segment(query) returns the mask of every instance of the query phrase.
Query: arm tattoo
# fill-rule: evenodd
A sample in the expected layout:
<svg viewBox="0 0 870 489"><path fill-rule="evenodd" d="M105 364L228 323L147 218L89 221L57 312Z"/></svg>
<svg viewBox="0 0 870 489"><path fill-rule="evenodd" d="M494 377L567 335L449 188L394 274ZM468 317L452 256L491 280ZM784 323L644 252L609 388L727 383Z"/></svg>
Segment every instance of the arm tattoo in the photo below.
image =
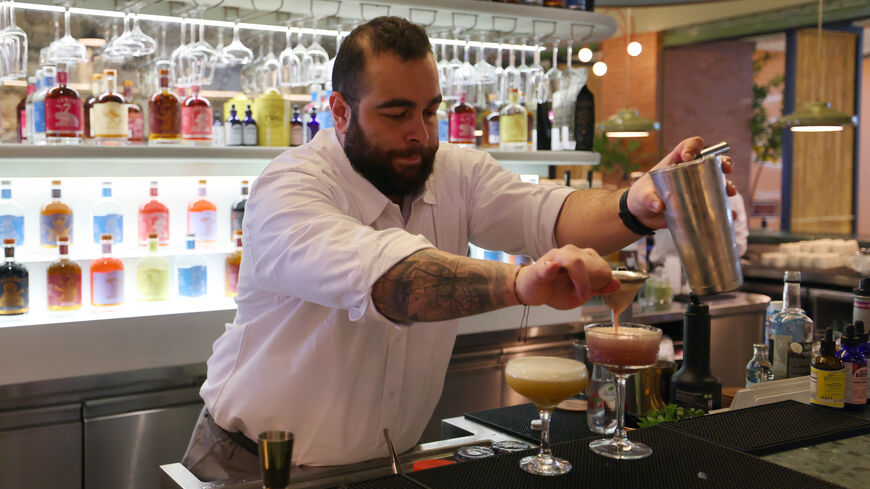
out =
<svg viewBox="0 0 870 489"><path fill-rule="evenodd" d="M511 288L503 264L453 255L433 249L426 249L414 253L395 265L374 284L372 294L377 310L394 321L413 322L441 321L486 312L506 306Z"/></svg>

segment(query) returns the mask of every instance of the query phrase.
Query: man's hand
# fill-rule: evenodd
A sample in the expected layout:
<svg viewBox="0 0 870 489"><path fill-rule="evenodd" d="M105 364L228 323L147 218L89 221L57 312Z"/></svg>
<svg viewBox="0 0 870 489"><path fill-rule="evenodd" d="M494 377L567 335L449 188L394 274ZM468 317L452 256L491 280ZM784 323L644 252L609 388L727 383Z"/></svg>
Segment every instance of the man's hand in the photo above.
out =
<svg viewBox="0 0 870 489"><path fill-rule="evenodd" d="M538 305L545 304L557 309L571 309L586 303L592 296L611 293L619 289L619 282L612 278L610 266L597 252L591 249L582 249L572 245L568 245L561 248L551 250L543 256L534 264L519 270L516 280L516 294L521 302L530 305Z"/></svg>
<svg viewBox="0 0 870 489"><path fill-rule="evenodd" d="M664 228L666 225L663 213L664 209L664 203L656 191L649 172L630 187L628 198L628 207L631 213L646 226L655 229ZM652 170L674 165L697 158L704 146L704 141L699 137L693 137L684 140L675 147L673 151L657 164ZM731 156L722 156L722 171L727 174L731 172L733 164ZM732 196L737 193L732 182L727 181L727 195Z"/></svg>

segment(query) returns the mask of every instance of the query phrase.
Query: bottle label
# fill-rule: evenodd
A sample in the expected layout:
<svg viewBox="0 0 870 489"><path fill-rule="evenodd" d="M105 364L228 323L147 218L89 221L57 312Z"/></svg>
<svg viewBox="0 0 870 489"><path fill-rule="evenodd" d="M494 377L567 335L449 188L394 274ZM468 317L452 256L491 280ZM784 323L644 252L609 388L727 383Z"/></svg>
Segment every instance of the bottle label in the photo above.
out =
<svg viewBox="0 0 870 489"><path fill-rule="evenodd" d="M81 273L76 273L66 272L64 273L49 273L47 284L48 290L47 299L49 308L77 308L81 306L82 296Z"/></svg>
<svg viewBox="0 0 870 489"><path fill-rule="evenodd" d="M677 388L675 391L675 402L680 405L686 407L700 409L707 411L713 410L713 397L711 393L695 392L690 392Z"/></svg>
<svg viewBox="0 0 870 489"><path fill-rule="evenodd" d="M203 107L187 106L182 108L182 133L185 138L204 139L210 138L212 134L212 113L210 107Z"/></svg>
<svg viewBox="0 0 870 489"><path fill-rule="evenodd" d="M845 384L845 392L844 399L846 403L853 404L866 404L867 399L866 394L866 380L867 370L866 365L862 365L850 362L844 362Z"/></svg>
<svg viewBox="0 0 870 489"><path fill-rule="evenodd" d="M239 124L232 124L228 126L227 139L226 144L229 146L239 146L243 144L243 127Z"/></svg>
<svg viewBox="0 0 870 489"><path fill-rule="evenodd" d="M470 144L474 143L475 116L473 112L452 113L450 113L449 126L450 135L449 139L451 143Z"/></svg>
<svg viewBox="0 0 870 489"><path fill-rule="evenodd" d="M44 101L39 101L37 102L33 102L33 108L32 112L33 118L33 126L34 132L39 133L44 133L46 129L45 122L45 105Z"/></svg>
<svg viewBox="0 0 870 489"><path fill-rule="evenodd" d="M65 96L45 100L46 119L45 122L47 132L80 132L82 127L82 110L81 101L77 98Z"/></svg>
<svg viewBox="0 0 870 489"><path fill-rule="evenodd" d="M127 138L128 134L128 109L126 105L118 102L105 102L92 105L90 119L91 127L94 137L99 138Z"/></svg>
<svg viewBox="0 0 870 489"><path fill-rule="evenodd" d="M252 124L248 124L244 126L242 133L242 144L246 146L256 146L258 143L258 130L256 125Z"/></svg>
<svg viewBox="0 0 870 489"><path fill-rule="evenodd" d="M123 303L124 295L124 270L117 270L108 272L92 272L92 303L96 306L109 306Z"/></svg>
<svg viewBox="0 0 870 489"><path fill-rule="evenodd" d="M26 141L28 132L27 117L27 111L22 109L19 113L20 125L18 131L19 137L21 141Z"/></svg>
<svg viewBox="0 0 870 489"><path fill-rule="evenodd" d="M291 146L299 146L303 144L304 140L304 129L302 126L292 125L290 129L290 134L291 138L290 143Z"/></svg>
<svg viewBox="0 0 870 489"><path fill-rule="evenodd" d="M217 220L216 211L211 210L207 211L189 212L188 227L188 233L195 234L196 242L208 241L212 241L216 240L217 236L216 230L217 226Z"/></svg>
<svg viewBox="0 0 870 489"><path fill-rule="evenodd" d="M144 141L145 137L145 127L144 117L141 112L134 112L127 117L129 118L128 125L128 139L132 141Z"/></svg>
<svg viewBox="0 0 870 489"><path fill-rule="evenodd" d="M20 246L24 244L24 216L18 215L0 215L0 239L14 238L16 241L16 246Z"/></svg>
<svg viewBox="0 0 870 489"><path fill-rule="evenodd" d="M0 314L19 314L27 312L29 308L29 302L28 293L29 289L27 276L7 276L0 278Z"/></svg>
<svg viewBox="0 0 870 489"><path fill-rule="evenodd" d="M828 370L821 370L811 367L810 376L810 399L811 403L830 407L840 408L844 407L845 393L845 374L843 369L830 371Z"/></svg>
<svg viewBox="0 0 870 489"><path fill-rule="evenodd" d="M207 270L206 266L199 265L185 268L178 268L178 291L180 296L187 297L196 297L205 296L207 292Z"/></svg>
<svg viewBox="0 0 870 489"><path fill-rule="evenodd" d="M179 121L180 117L178 103L172 104L149 104L149 126L150 138L159 138L176 139L180 137Z"/></svg>
<svg viewBox="0 0 870 489"><path fill-rule="evenodd" d="M501 143L527 143L528 134L527 117L521 113L520 114L502 115L500 122L500 131L499 135Z"/></svg>
<svg viewBox="0 0 870 489"><path fill-rule="evenodd" d="M140 243L147 243L148 235L154 233L158 234L158 242L161 244L167 244L169 240L169 215L168 211L162 211L158 212L139 212L139 239Z"/></svg>
<svg viewBox="0 0 870 489"><path fill-rule="evenodd" d="M113 243L117 244L123 241L123 214L107 214L100 216L97 215L93 216L93 235L94 243L100 243L100 236L104 234L111 234L113 238Z"/></svg>
<svg viewBox="0 0 870 489"><path fill-rule="evenodd" d="M438 136L439 142L449 142L449 120L445 118L438 119Z"/></svg>
<svg viewBox="0 0 870 489"><path fill-rule="evenodd" d="M810 342L804 343L792 341L792 335L772 335L770 342L770 350L772 353L772 364L774 371L775 378L780 379L807 376L810 372L810 364L812 360L812 345Z"/></svg>
<svg viewBox="0 0 870 489"><path fill-rule="evenodd" d="M73 231L72 227L73 221L71 214L56 213L52 214L40 215L40 237L42 246L56 247L57 243L57 238L61 236L68 236L72 245L73 240Z"/></svg>
<svg viewBox="0 0 870 489"><path fill-rule="evenodd" d="M244 215L244 210L237 210L233 209L231 213L231 238L233 231L242 229L242 222Z"/></svg>
<svg viewBox="0 0 870 489"><path fill-rule="evenodd" d="M169 287L169 267L141 267L137 269L137 291L139 300L148 301L156 301L168 299Z"/></svg>
<svg viewBox="0 0 870 489"><path fill-rule="evenodd" d="M240 266L236 264L226 264L226 296L236 296L238 292L237 286L238 282L239 270Z"/></svg>
<svg viewBox="0 0 870 489"><path fill-rule="evenodd" d="M488 129L488 144L493 145L499 144L500 140L500 125L499 120L491 120L487 121Z"/></svg>

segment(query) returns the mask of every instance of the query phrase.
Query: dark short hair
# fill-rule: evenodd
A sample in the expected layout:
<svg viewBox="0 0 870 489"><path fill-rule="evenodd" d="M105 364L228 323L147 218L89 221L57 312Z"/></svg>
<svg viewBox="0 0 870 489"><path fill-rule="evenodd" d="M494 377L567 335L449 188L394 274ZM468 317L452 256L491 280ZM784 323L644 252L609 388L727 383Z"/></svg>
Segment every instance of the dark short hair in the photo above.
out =
<svg viewBox="0 0 870 489"><path fill-rule="evenodd" d="M395 54L404 62L426 57L432 50L426 31L420 26L400 17L390 16L380 16L355 28L342 43L333 65L332 80L333 90L339 92L354 108L364 93L361 76L365 69L367 56L389 52Z"/></svg>

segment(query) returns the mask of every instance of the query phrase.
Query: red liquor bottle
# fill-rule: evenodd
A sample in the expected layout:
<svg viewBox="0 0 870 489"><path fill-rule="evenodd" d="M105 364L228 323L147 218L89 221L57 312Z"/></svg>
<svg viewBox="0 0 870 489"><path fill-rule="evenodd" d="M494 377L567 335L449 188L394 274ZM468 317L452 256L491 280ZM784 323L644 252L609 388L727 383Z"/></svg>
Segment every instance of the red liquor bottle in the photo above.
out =
<svg viewBox="0 0 870 489"><path fill-rule="evenodd" d="M182 136L185 144L196 146L212 146L212 129L213 123L211 105L209 101L200 95L200 86L194 84L191 88L191 95L185 99L181 109L182 125Z"/></svg>
<svg viewBox="0 0 870 489"><path fill-rule="evenodd" d="M164 246L169 245L169 210L164 204L157 200L158 194L158 183L155 181L150 181L150 199L140 206L139 210L138 229L139 227L138 237L139 245L144 246L148 244L148 236L153 233L157 234L159 245Z"/></svg>
<svg viewBox="0 0 870 489"><path fill-rule="evenodd" d="M149 142L160 144L176 144L181 142L180 107L178 99L169 89L169 69L161 68L158 71L160 89L151 96L148 104L149 114Z"/></svg>
<svg viewBox="0 0 870 489"><path fill-rule="evenodd" d="M128 103L128 142L132 144L144 144L145 140L145 129L144 114L141 106L134 101L133 80L126 80L122 83L124 87L123 91L124 97Z"/></svg>
<svg viewBox="0 0 870 489"><path fill-rule="evenodd" d="M458 98L458 102L452 109L449 116L449 142L462 147L474 147L475 143L475 132L476 118L475 109L470 105L466 103L466 92L461 87Z"/></svg>
<svg viewBox="0 0 870 489"><path fill-rule="evenodd" d="M27 123L26 106L27 97L36 91L35 78L31 76L28 80L27 91L25 96L21 99L16 108L17 124L17 139L19 143L24 143L28 142L28 134L29 132Z"/></svg>
<svg viewBox="0 0 870 489"><path fill-rule="evenodd" d="M47 92L45 98L45 110L46 140L47 144L80 144L82 131L82 103L77 91L67 86L68 80L68 65L60 62L57 67L57 85Z"/></svg>

